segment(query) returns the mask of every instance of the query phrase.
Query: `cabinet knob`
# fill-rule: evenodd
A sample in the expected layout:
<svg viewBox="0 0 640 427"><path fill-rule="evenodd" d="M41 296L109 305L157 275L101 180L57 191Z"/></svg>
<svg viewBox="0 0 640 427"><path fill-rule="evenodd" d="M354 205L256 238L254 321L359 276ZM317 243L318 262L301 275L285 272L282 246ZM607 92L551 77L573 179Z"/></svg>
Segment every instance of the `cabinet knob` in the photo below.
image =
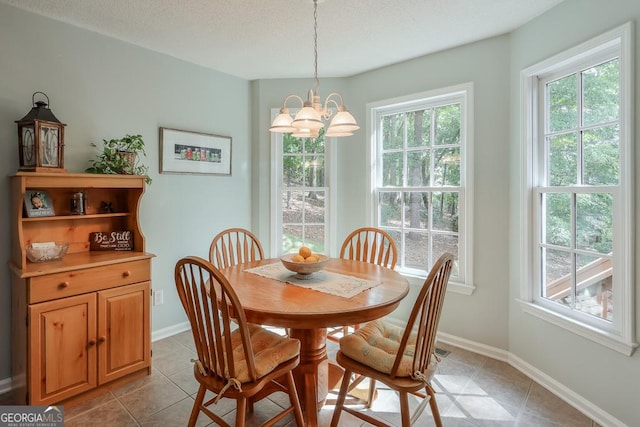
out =
<svg viewBox="0 0 640 427"><path fill-rule="evenodd" d="M106 337L104 336L100 336L98 339L98 343L104 343L106 341Z"/></svg>
<svg viewBox="0 0 640 427"><path fill-rule="evenodd" d="M126 278L127 277L131 276L131 272L130 271L127 271L123 272L122 276Z"/></svg>
<svg viewBox="0 0 640 427"><path fill-rule="evenodd" d="M67 288L69 286L69 282L68 281L64 281L66 282L63 282L59 284L59 288L62 289Z"/></svg>
<svg viewBox="0 0 640 427"><path fill-rule="evenodd" d="M88 341L88 346L91 347L95 346L96 345L96 341L92 339Z"/></svg>

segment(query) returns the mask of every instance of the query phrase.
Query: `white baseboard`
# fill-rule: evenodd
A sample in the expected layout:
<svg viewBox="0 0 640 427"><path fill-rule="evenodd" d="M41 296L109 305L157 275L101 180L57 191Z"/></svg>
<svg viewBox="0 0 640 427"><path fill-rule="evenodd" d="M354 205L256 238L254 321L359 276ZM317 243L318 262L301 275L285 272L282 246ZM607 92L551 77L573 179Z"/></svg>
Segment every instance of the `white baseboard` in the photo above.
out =
<svg viewBox="0 0 640 427"><path fill-rule="evenodd" d="M158 330L152 332L151 341L154 342L177 334L186 331L190 330L190 322L183 322L178 324L165 328Z"/></svg>
<svg viewBox="0 0 640 427"><path fill-rule="evenodd" d="M509 362L510 353L508 351L500 349L480 343L472 341L449 334L442 332L437 332L437 341L452 345L479 354L498 360L505 362Z"/></svg>

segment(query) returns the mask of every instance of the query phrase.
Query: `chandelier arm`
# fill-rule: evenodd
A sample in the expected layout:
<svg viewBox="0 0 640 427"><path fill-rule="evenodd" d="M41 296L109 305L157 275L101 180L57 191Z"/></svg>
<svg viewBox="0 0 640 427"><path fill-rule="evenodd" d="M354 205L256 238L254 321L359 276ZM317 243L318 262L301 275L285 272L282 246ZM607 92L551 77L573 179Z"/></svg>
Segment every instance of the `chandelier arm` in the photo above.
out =
<svg viewBox="0 0 640 427"><path fill-rule="evenodd" d="M337 111L340 107L336 101L332 99L328 98L327 98L323 107L323 109L322 114L325 119L325 120L329 120L333 114L333 111L329 108L331 104L335 105Z"/></svg>
<svg viewBox="0 0 640 427"><path fill-rule="evenodd" d="M336 109L340 108L341 104L340 106L334 99L327 98L325 101L325 109L328 109L330 103L334 105Z"/></svg>
<svg viewBox="0 0 640 427"><path fill-rule="evenodd" d="M282 107L282 108L286 108L286 105L288 101L292 98L296 99L300 102L301 106L301 109L304 105L304 100L299 96L294 94L290 94L292 95L287 96L283 102Z"/></svg>
<svg viewBox="0 0 640 427"><path fill-rule="evenodd" d="M324 104L322 113L327 119L331 117L332 113L329 107L330 103L334 104L338 111L342 106L344 109L344 104L343 99L341 94L337 92L333 92L326 97ZM339 98L339 103L333 98L334 97Z"/></svg>
<svg viewBox="0 0 640 427"><path fill-rule="evenodd" d="M328 95L325 101L325 105L326 104L328 103L330 99L335 103L337 107L342 106L344 106L344 102L341 94L337 92L333 92ZM340 102L339 104L335 101L330 98L336 97L339 98Z"/></svg>

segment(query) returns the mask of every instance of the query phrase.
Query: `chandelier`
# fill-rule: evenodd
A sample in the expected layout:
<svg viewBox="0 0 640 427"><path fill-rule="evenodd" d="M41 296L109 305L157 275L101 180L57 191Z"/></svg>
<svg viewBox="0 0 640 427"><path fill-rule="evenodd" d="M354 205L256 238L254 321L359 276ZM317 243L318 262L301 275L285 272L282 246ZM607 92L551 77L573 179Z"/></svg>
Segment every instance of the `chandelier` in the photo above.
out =
<svg viewBox="0 0 640 427"><path fill-rule="evenodd" d="M317 0L314 1L314 88L309 90L307 102L297 95L289 95L285 99L279 113L273 121L269 130L275 133L290 133L295 137L305 138L309 137L316 138L324 125L324 121L329 121L333 117L325 133L325 137L338 137L351 136L359 127L354 117L344 106L342 95L336 92L330 94L322 104L319 93L317 35ZM292 118L286 103L291 99L297 99L302 107ZM334 116L333 109L337 110Z"/></svg>

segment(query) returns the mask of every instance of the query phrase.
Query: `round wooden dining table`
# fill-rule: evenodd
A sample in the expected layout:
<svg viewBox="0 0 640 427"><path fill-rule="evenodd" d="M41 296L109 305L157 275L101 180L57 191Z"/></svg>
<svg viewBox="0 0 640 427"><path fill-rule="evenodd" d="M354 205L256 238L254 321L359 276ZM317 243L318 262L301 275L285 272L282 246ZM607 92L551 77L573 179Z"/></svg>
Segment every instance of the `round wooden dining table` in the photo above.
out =
<svg viewBox="0 0 640 427"><path fill-rule="evenodd" d="M376 285L349 298L330 294L252 273L249 269L281 261L276 258L235 265L221 270L237 294L244 309L247 321L251 323L288 328L292 337L301 341L300 365L293 371L307 426L317 426L318 411L324 403L329 390L330 370L326 349L326 328L367 322L390 314L408 293L409 287L408 280L393 270L373 264L357 261L331 258L323 270L375 282Z"/></svg>

